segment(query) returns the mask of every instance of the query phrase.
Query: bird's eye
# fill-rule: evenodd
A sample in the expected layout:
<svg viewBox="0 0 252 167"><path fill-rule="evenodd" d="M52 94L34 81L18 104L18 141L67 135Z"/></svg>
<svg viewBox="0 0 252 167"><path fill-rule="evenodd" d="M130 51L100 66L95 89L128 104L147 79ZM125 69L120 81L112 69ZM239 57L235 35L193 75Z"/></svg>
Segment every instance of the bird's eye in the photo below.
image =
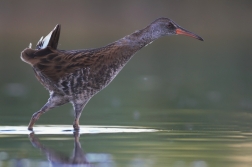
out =
<svg viewBox="0 0 252 167"><path fill-rule="evenodd" d="M169 28L173 28L175 26L171 23L170 23L166 26Z"/></svg>

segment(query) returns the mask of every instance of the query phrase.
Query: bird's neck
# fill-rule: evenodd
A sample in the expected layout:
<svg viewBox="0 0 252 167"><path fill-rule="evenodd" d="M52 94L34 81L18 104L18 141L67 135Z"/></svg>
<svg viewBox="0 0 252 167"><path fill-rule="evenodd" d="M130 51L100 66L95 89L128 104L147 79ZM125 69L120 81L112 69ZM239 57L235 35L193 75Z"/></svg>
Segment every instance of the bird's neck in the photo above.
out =
<svg viewBox="0 0 252 167"><path fill-rule="evenodd" d="M117 68L118 73L127 63L134 55L136 52L145 46L149 44L160 37L162 36L150 26L147 26L147 27L141 30L139 30L131 34L124 37L113 43L108 47L112 52L106 59L110 60L109 63Z"/></svg>
<svg viewBox="0 0 252 167"><path fill-rule="evenodd" d="M114 68L112 71L114 71L113 75L116 76L116 75L127 63L134 55L136 52L153 41L162 36L160 36L148 26L148 27L145 28L141 30L139 30L129 35L128 35L109 45L106 47L110 50L110 54L106 57L107 62L110 66Z"/></svg>
<svg viewBox="0 0 252 167"><path fill-rule="evenodd" d="M121 70L134 55L136 52L156 39L160 37L155 34L157 32L151 30L149 27L147 27L143 29L135 32L116 41L99 50L104 53L98 53L106 56L102 56L103 60L100 60L100 63L95 64L93 69L93 74L107 74L107 78L104 82L102 89L108 85Z"/></svg>
<svg viewBox="0 0 252 167"><path fill-rule="evenodd" d="M130 50L133 54L142 48L146 46L152 42L162 36L160 35L158 35L156 31L153 30L151 26L149 26L141 30L139 30L129 35L128 35L121 39L117 41L117 44L127 47L127 48L130 53Z"/></svg>

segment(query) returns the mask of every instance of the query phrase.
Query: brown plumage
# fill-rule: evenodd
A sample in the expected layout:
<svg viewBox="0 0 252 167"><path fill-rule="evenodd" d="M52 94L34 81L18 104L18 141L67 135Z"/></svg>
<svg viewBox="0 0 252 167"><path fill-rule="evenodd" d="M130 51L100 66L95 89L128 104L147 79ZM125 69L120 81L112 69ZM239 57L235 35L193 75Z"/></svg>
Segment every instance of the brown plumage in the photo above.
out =
<svg viewBox="0 0 252 167"><path fill-rule="evenodd" d="M35 49L31 49L31 45L21 53L21 59L32 66L37 78L41 83L50 93L50 97L48 101L38 112L34 113L27 129L32 130L35 122L39 119L40 115L52 108L62 105L69 102L72 103L75 111L75 119L73 125L75 130L79 130L79 120L82 110L90 99L93 96L108 85L138 50L157 39L164 36L180 34L187 35L202 41L204 40L197 35L190 32L184 29L168 18L159 18L142 30L137 31L106 46L100 48L83 50L72 50L68 51L64 50L58 50L57 47L60 34L60 25L57 25L43 40L43 36L38 43Z"/></svg>

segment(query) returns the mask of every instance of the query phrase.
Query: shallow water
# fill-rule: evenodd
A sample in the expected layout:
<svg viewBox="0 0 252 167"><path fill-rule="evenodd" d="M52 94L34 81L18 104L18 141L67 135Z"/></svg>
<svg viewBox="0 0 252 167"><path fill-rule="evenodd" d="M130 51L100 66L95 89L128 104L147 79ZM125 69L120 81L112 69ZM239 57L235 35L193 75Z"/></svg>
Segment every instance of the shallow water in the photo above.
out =
<svg viewBox="0 0 252 167"><path fill-rule="evenodd" d="M148 123L148 119L155 120L154 116L160 112L146 113L141 124L146 126L108 126L82 125L80 132L73 132L71 125L36 125L33 132L26 130L27 126L0 126L0 166L7 167L18 166L23 167L36 166L40 167L49 166L70 166L127 167L150 167L154 166L163 167L213 167L217 166L226 167L248 167L252 165L252 148L251 113L229 111L227 112L195 110L173 110L165 112L159 111L163 114L161 119L154 121Z"/></svg>

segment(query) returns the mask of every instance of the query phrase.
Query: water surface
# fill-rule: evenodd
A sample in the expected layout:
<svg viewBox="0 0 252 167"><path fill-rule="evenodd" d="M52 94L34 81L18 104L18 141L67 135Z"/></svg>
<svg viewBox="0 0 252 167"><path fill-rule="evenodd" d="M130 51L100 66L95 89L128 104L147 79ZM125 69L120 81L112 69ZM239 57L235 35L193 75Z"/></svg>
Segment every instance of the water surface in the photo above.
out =
<svg viewBox="0 0 252 167"><path fill-rule="evenodd" d="M251 120L252 114L245 112L229 111L227 112L195 110L170 110L165 113L164 111L148 112L144 114L141 124L147 126L112 126L82 125L80 132L73 132L71 125L36 125L33 132L26 130L26 126L0 126L0 166L6 167L19 166L23 167L36 166L40 167L49 166L73 166L124 167L165 167L169 166L174 167L213 167L217 166L226 167L248 167L252 165L252 141ZM154 119L155 114L163 114L161 119L156 121L148 122L150 118Z"/></svg>

